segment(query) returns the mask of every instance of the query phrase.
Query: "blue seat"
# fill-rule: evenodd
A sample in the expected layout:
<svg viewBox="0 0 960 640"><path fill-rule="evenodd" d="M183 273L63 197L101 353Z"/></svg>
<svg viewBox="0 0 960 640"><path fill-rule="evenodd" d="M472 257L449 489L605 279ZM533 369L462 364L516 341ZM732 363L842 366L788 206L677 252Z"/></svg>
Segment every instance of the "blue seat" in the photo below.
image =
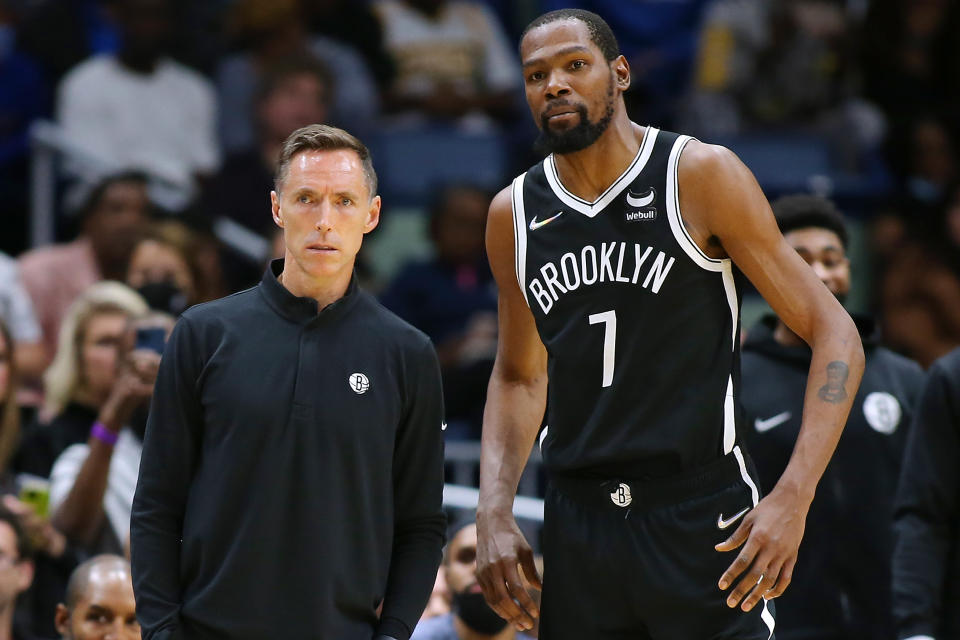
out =
<svg viewBox="0 0 960 640"><path fill-rule="evenodd" d="M500 134L469 134L453 130L430 127L425 129L384 131L373 138L371 148L380 183L380 191L390 205L421 206L430 201L432 190L443 183L458 182L467 183L492 190L504 187L509 177L505 175L506 165L506 143Z"/></svg>

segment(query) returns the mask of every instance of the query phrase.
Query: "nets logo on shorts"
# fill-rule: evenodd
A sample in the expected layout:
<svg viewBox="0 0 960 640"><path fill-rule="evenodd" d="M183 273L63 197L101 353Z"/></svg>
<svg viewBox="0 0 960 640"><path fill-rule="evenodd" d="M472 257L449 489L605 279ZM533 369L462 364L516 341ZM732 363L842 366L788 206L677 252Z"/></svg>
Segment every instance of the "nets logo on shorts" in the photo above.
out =
<svg viewBox="0 0 960 640"><path fill-rule="evenodd" d="M350 375L349 380L350 387L356 394L363 394L369 390L370 385L368 377L362 373L357 372Z"/></svg>
<svg viewBox="0 0 960 640"><path fill-rule="evenodd" d="M620 483L616 490L610 493L610 498L614 504L620 507L628 507L632 502L632 497L630 487L625 483Z"/></svg>

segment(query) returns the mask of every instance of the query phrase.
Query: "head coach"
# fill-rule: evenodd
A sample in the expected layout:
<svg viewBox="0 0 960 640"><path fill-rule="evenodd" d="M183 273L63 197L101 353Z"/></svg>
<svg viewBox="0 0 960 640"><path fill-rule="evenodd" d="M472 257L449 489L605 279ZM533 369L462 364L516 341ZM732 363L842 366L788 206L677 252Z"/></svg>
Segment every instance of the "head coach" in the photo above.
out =
<svg viewBox="0 0 960 640"><path fill-rule="evenodd" d="M152 401L131 523L132 564L138 616L145 640L228 638L236 640L274 638L333 640L383 637L407 640L429 597L441 557L445 520L442 510L442 395L438 363L429 339L384 309L355 283L354 262L364 235L378 225L380 204L369 150L352 135L330 126L312 125L295 131L283 144L271 197L273 218L284 232L285 259L273 261L257 287L188 310L180 319L165 350Z"/></svg>

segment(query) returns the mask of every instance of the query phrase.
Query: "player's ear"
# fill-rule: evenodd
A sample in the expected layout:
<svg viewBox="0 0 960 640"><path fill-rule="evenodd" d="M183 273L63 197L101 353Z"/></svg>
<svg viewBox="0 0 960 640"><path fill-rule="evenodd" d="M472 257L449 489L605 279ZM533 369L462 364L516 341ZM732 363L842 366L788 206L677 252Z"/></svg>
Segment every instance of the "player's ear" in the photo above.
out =
<svg viewBox="0 0 960 640"><path fill-rule="evenodd" d="M381 205L381 199L378 194L371 199L367 214L367 218L364 227L364 234L368 233L374 229L379 224Z"/></svg>
<svg viewBox="0 0 960 640"><path fill-rule="evenodd" d="M614 81L618 89L623 92L627 90L631 85L631 76L629 64L623 55L620 55L610 62L611 69L614 75Z"/></svg>
<svg viewBox="0 0 960 640"><path fill-rule="evenodd" d="M280 198L278 194L275 190L271 190L270 194L272 215L274 222L278 227L283 228L284 225L280 208Z"/></svg>

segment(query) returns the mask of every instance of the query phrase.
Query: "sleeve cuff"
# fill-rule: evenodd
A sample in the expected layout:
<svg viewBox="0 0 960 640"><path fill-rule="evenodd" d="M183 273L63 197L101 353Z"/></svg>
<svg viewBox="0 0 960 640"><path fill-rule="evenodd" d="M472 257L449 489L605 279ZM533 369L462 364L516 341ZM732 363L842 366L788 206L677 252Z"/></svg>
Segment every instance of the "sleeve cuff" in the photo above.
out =
<svg viewBox="0 0 960 640"><path fill-rule="evenodd" d="M386 636L395 640L409 640L411 632L405 623L396 618L386 617L381 619L376 631L377 637L382 636Z"/></svg>
<svg viewBox="0 0 960 640"><path fill-rule="evenodd" d="M927 635L916 635L905 638L902 640L934 640L936 639L931 636Z"/></svg>

